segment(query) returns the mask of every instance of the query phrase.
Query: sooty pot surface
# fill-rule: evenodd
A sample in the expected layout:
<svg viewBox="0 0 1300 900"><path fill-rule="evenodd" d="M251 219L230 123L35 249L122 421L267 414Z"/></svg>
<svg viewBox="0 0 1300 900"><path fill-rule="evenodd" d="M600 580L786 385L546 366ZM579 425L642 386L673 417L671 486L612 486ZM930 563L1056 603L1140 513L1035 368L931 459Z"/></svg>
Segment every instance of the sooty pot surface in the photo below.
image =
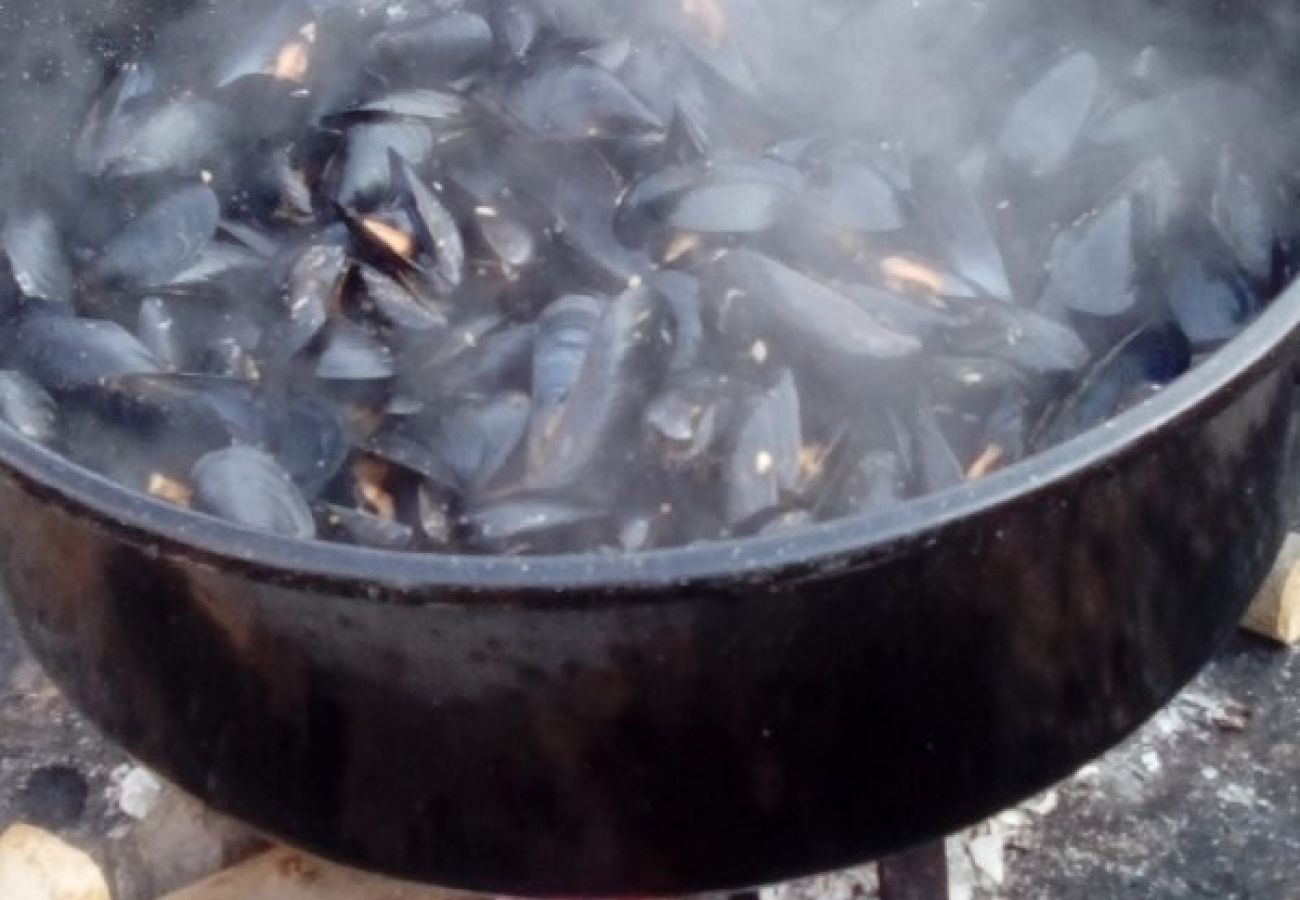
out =
<svg viewBox="0 0 1300 900"><path fill-rule="evenodd" d="M131 752L219 808L304 847L376 870L458 886L523 894L673 893L755 883L860 861L965 825L1043 787L1128 734L1187 681L1237 620L1281 542L1299 295L1294 288L1241 337L1159 398L1101 429L974 485L871 516L787 535L641 555L513 560L408 557L262 537L138 497L0 431L0 570L32 647L73 699ZM99 82L99 64L178 10L155 5L10 4L0 25L9 55L0 101L8 132L9 179L37 154L68 143L59 110L76 110Z"/></svg>

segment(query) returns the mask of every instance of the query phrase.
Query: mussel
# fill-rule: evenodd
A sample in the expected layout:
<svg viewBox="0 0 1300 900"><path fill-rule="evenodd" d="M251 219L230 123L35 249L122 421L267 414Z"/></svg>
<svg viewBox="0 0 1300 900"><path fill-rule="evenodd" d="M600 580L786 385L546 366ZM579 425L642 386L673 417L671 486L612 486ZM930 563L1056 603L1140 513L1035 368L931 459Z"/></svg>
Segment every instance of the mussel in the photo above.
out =
<svg viewBox="0 0 1300 900"><path fill-rule="evenodd" d="M385 551L452 553L634 553L723 538L774 537L975 483L1141 404L1248 326L1296 272L1299 167L1278 99L1261 90L1256 65L1226 67L1213 42L1148 8L1131 8L1124 34L1081 24L1085 16L1036 16L1031 4L630 0L275 0L268 6L213 9L117 63L82 119L66 123L71 146L17 191L0 227L0 425L134 490L265 533L346 542Z"/></svg>

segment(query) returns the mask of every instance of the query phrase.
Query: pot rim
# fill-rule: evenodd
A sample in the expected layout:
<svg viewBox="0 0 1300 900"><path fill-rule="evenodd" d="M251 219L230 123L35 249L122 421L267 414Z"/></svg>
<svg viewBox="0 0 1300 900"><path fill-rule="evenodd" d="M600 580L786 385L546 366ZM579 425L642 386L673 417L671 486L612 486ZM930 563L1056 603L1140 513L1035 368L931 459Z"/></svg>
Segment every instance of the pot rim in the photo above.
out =
<svg viewBox="0 0 1300 900"><path fill-rule="evenodd" d="M1120 463L1181 422L1205 414L1286 361L1300 335L1300 281L1287 288L1261 316L1232 341L1152 399L1106 423L983 479L876 511L808 526L790 534L737 538L637 553L588 552L561 556L509 557L387 551L315 540L306 541L262 533L149 497L97 474L4 428L0 428L0 470L18 479L28 491L106 529L122 532L152 553L199 562L253 580L383 602L433 602L561 607L585 606L692 585L734 593L765 584L775 576L797 579L872 565L916 546L934 544L943 529L1011 505L1039 500L1064 484Z"/></svg>

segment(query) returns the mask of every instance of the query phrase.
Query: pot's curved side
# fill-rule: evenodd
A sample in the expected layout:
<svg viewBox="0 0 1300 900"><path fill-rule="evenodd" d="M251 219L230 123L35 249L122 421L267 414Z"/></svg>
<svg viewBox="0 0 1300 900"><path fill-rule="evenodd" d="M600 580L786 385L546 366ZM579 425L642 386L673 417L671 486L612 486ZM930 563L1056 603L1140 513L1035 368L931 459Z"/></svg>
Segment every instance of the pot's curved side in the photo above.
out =
<svg viewBox="0 0 1300 900"><path fill-rule="evenodd" d="M127 748L223 810L328 855L404 876L519 894L667 893L758 882L859 861L973 821L1061 777L1135 727L1190 678L1237 619L1280 544L1291 383L1289 368L1278 367L1214 396L1116 465L1065 479L1034 500L1003 506L864 562L852 557L816 573L780 574L730 587L689 587L549 609L440 594L437 603L384 603L253 582L150 548L32 494L29 483L0 473L0 570L33 649L75 701Z"/></svg>

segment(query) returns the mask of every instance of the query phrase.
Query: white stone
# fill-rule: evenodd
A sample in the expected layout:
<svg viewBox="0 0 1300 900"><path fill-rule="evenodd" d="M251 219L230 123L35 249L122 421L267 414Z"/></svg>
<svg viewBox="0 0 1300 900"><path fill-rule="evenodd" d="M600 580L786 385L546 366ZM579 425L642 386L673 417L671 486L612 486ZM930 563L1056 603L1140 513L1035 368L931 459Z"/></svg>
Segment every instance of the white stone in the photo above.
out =
<svg viewBox="0 0 1300 900"><path fill-rule="evenodd" d="M136 766L124 773L118 784L118 805L122 812L134 819L141 820L147 817L157 805L163 789L163 784L159 779L146 769Z"/></svg>
<svg viewBox="0 0 1300 900"><path fill-rule="evenodd" d="M110 892L97 864L84 852L64 842L54 835L32 826L19 824L8 828L0 837L0 898L7 900L111 900Z"/></svg>

